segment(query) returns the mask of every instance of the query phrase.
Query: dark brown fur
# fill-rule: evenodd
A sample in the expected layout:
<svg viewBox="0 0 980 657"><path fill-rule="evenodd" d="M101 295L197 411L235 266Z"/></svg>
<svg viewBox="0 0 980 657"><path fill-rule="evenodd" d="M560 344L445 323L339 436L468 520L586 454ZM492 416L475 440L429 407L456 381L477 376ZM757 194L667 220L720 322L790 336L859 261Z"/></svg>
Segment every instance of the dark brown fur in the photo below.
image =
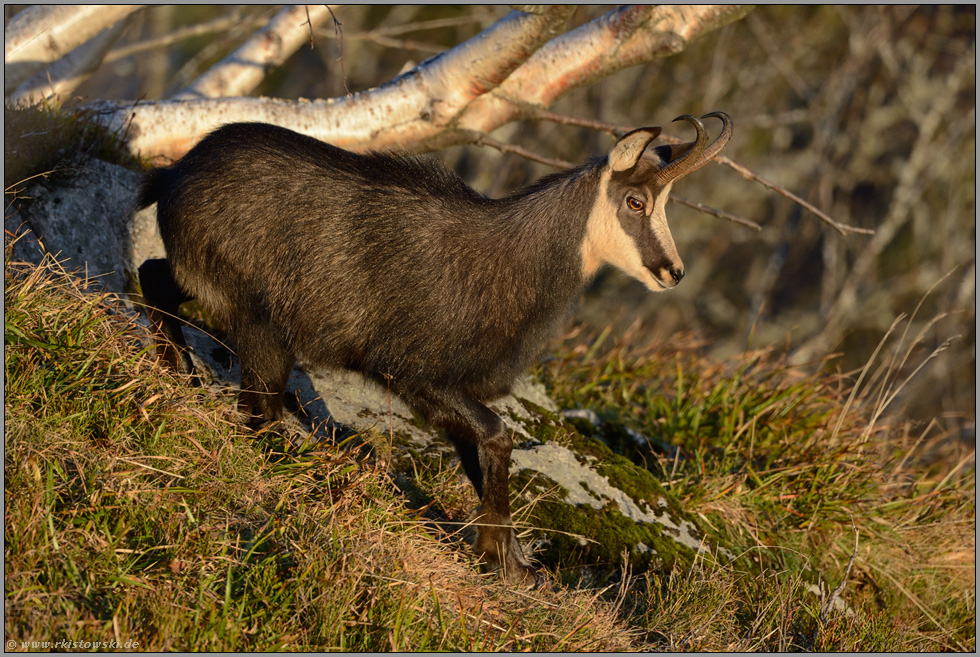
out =
<svg viewBox="0 0 980 657"><path fill-rule="evenodd" d="M503 421L483 404L506 392L567 314L584 285L583 246L605 167L605 158L553 176L507 198L496 200L477 194L452 173L423 160L378 154L357 155L271 124L231 124L214 131L172 167L153 170L145 179L139 207L158 203L158 221L168 260L147 261L139 272L152 319L163 337L160 354L176 368L190 371L180 327L172 317L182 299L197 298L227 330L243 366L240 406L257 424L282 417L281 392L293 363L352 369L392 389L428 421L445 429L482 501L475 551L516 581L536 579L511 529L507 482L512 442ZM616 190L646 183L651 174L617 173ZM649 169L656 175L661 159L652 155ZM658 244L649 257L663 261Z"/></svg>

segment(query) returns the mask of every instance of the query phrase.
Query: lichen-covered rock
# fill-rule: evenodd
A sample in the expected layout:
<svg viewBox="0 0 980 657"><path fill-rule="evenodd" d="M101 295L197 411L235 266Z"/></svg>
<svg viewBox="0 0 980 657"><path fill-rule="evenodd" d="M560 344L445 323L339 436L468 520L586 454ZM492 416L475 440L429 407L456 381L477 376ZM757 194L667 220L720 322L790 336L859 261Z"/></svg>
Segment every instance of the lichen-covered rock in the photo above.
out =
<svg viewBox="0 0 980 657"><path fill-rule="evenodd" d="M14 247L14 256L22 261L39 263L45 252L57 257L68 271L80 270L86 273L94 283L111 292L122 293L130 290L138 267L144 259L163 256L164 250L152 211L133 214L141 174L89 156L79 155L71 169L60 171L49 179L37 177L19 195L24 202L17 202L5 217L5 228L8 234L22 235Z"/></svg>
<svg viewBox="0 0 980 657"><path fill-rule="evenodd" d="M649 471L613 451L600 439L584 435L558 415L527 400L522 400L529 410L523 421L527 429L543 442L524 445L513 454L512 484L527 498L539 497L530 515L529 524L539 528L544 538L540 541L539 550L547 561L556 560L566 567L576 564L618 566L625 553L634 569L668 568L679 562L687 565L697 553L707 551L726 558L731 557L723 547L713 551L694 518L685 512Z"/></svg>

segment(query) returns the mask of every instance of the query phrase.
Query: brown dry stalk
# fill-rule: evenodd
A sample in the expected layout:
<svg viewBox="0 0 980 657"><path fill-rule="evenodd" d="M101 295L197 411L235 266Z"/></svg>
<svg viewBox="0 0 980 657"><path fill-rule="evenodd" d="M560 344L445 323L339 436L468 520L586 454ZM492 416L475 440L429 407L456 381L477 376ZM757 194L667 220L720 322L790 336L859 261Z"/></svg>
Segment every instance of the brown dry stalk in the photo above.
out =
<svg viewBox="0 0 980 657"><path fill-rule="evenodd" d="M475 142L476 146L489 146L503 152L507 152L515 154L526 159L548 165L558 169L568 170L574 168L575 164L566 160L550 158L540 155L520 146L510 144L497 140L485 135L480 135Z"/></svg>
<svg viewBox="0 0 980 657"><path fill-rule="evenodd" d="M698 211L739 224L757 231L761 231L761 227L758 223L729 212L711 207L704 204L681 197L671 193L668 198L671 201L691 208Z"/></svg>

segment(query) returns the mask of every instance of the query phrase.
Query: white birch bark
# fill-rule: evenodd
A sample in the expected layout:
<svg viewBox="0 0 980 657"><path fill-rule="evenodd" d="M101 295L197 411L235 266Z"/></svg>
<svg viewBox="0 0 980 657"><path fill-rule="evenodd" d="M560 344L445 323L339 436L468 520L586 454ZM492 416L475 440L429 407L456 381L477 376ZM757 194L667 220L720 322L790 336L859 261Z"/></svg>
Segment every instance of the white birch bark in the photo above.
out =
<svg viewBox="0 0 980 657"><path fill-rule="evenodd" d="M172 97L173 101L200 98L212 98L247 95L256 88L271 68L281 65L305 43L309 41L311 31L330 17L330 9L325 5L294 5L285 7L276 14L271 21L226 58L214 66L182 91Z"/></svg>
<svg viewBox="0 0 980 657"><path fill-rule="evenodd" d="M546 108L573 89L589 85L619 70L681 52L692 41L707 33L743 17L752 7L715 5L641 6L632 5L618 8L549 42L502 84L474 101L459 120L460 129L487 133L507 122L522 118L529 110Z"/></svg>
<svg viewBox="0 0 980 657"><path fill-rule="evenodd" d="M114 24L141 8L137 5L34 5L18 13L8 24L5 29L4 72L4 96L8 95L36 73L58 60L108 27Z"/></svg>
<svg viewBox="0 0 980 657"><path fill-rule="evenodd" d="M206 99L176 102L140 103L134 106L105 102L90 106L96 119L125 135L132 152L160 160L177 159L213 128L232 121L260 121L277 124L351 150L390 148L409 151L431 150L474 141L481 135L521 116L523 104L529 111L546 106L564 94L623 68L681 51L688 42L743 16L748 8L725 6L663 6L620 8L548 42L567 17L567 8L550 9L543 15L513 12L465 43L424 62L411 71L379 87L343 98L308 101L290 101L266 98Z"/></svg>
<svg viewBox="0 0 980 657"><path fill-rule="evenodd" d="M26 106L48 98L69 95L100 66L109 50L118 39L128 24L128 20L120 20L48 67L36 73L5 99L5 103L17 106Z"/></svg>

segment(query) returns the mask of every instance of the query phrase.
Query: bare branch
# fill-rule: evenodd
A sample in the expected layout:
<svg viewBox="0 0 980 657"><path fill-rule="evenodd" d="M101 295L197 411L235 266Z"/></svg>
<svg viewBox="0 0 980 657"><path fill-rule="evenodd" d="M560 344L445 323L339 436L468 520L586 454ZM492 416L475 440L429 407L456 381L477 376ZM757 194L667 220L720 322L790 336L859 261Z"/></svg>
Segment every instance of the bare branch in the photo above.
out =
<svg viewBox="0 0 980 657"><path fill-rule="evenodd" d="M315 48L314 37L314 25L310 15L308 6L304 6L305 11L307 19L303 25L309 27L308 31L309 35L310 48L311 50ZM332 17L332 9L330 12Z"/></svg>
<svg viewBox="0 0 980 657"><path fill-rule="evenodd" d="M730 167L751 182L756 182L791 200L812 213L843 235L850 233L867 234L872 235L876 232L870 229L860 228L838 222L809 202L783 187L753 172L744 166L723 155L714 158L714 162ZM660 138L670 143L681 143L684 139L669 134L661 133Z"/></svg>
<svg viewBox="0 0 980 657"><path fill-rule="evenodd" d="M10 21L5 29L4 80L4 96L8 95L34 74L56 61L100 32L141 8L137 5L83 5L59 6L36 5L23 10Z"/></svg>
<svg viewBox="0 0 980 657"><path fill-rule="evenodd" d="M330 13L334 29L334 35L339 44L340 53L337 61L339 62L343 79L344 89L349 97L351 94L348 83L346 68L344 61L343 49L344 39L342 24L336 17L331 8Z"/></svg>
<svg viewBox="0 0 980 657"><path fill-rule="evenodd" d="M761 226L755 222L732 213L705 205L671 193L668 198L669 200L707 214L750 228L757 231L761 231Z"/></svg>
<svg viewBox="0 0 980 657"><path fill-rule="evenodd" d="M557 169L566 170L574 168L576 164L566 160L546 157L517 145L502 142L484 135L479 135L474 145L481 146L486 145L494 148L502 152L512 153L529 160L551 166ZM757 231L761 231L761 226L757 223L738 215L678 196L671 193L669 200L707 214L739 224ZM591 122L584 120L580 122L574 119L555 114L554 117L558 119L573 119L569 121L559 121L581 126L594 128L596 125L583 125ZM612 125L599 122L590 123L608 126Z"/></svg>
<svg viewBox="0 0 980 657"><path fill-rule="evenodd" d="M568 170L573 168L578 165L565 160L550 158L538 154L519 146L499 141L483 134L476 139L475 145L480 146L486 145L494 148L502 152L512 153L529 160L548 165L558 169Z"/></svg>
<svg viewBox="0 0 980 657"><path fill-rule="evenodd" d="M354 34L345 37L353 40L364 40L372 42L384 47L398 49L434 54L444 52L447 48L433 44L407 39L397 39L378 34L374 34L370 32Z"/></svg>
<svg viewBox="0 0 980 657"><path fill-rule="evenodd" d="M468 15L464 16L460 16L418 21L396 25L379 27L362 35L375 34L386 36L394 36L406 33L446 27L455 27L481 21L484 17L477 15Z"/></svg>
<svg viewBox="0 0 980 657"><path fill-rule="evenodd" d="M553 6L540 15L513 12L465 43L443 55L434 58L423 73L432 96L425 111L431 123L439 127L448 126L472 100L496 88L562 28L575 7Z"/></svg>
<svg viewBox="0 0 980 657"><path fill-rule="evenodd" d="M158 37L135 43L125 45L112 49L104 59L104 63L112 63L135 54L171 45L178 42L198 36L226 31L234 26L251 23L258 27L268 22L261 18L244 18L239 7L234 7L231 14L213 19L204 23L183 27Z"/></svg>
<svg viewBox="0 0 980 657"><path fill-rule="evenodd" d="M247 95L262 81L270 68L280 65L305 43L311 28L325 20L332 13L327 5L313 5L308 8L303 5L292 5L281 9L271 21L226 58L221 61L181 92L172 97L176 100L196 98L212 98Z"/></svg>
<svg viewBox="0 0 980 657"><path fill-rule="evenodd" d="M872 230L854 227L837 222L811 204L779 185L768 180L724 156L717 156L714 161L732 168L748 180L759 183L794 201L809 210L843 234L847 232L866 234L874 234ZM618 137L634 129L636 126L628 126L562 115L546 110L537 109L530 114L529 118L550 121L562 124L588 128L609 133ZM672 194L670 200L708 214L760 231L762 227L757 223L734 214L695 202ZM661 132L660 138L669 143L682 143L684 139ZM538 161L544 160L529 157Z"/></svg>
<svg viewBox="0 0 980 657"><path fill-rule="evenodd" d="M576 88L590 84L619 70L682 51L690 41L742 17L749 11L750 7L704 5L682 6L662 6L629 6L616 9L549 42L496 89L472 102L458 121L461 128L487 133L502 124L532 115L538 110L548 107L559 98Z"/></svg>
<svg viewBox="0 0 980 657"><path fill-rule="evenodd" d="M379 27L369 31L346 34L342 37L349 40L361 40L370 41L386 47L433 53L440 53L445 51L446 47L407 39L396 39L392 37L407 33L447 27L454 27L481 21L481 16L466 16L418 21L401 25ZM316 32L318 36L327 37L337 37L334 30L321 29Z"/></svg>
<svg viewBox="0 0 980 657"><path fill-rule="evenodd" d="M377 88L345 98L310 101L242 98L215 103L205 99L175 103L142 103L134 107L108 101L92 104L93 117L119 133L131 121L133 130L127 143L134 153L167 158L179 157L205 134L224 122L247 120L272 122L347 148L397 148L416 151L433 150L475 141L475 136L540 109L563 93L630 65L677 52L692 39L744 15L746 8L696 6L617 9L542 46L565 21L571 8L554 9L543 17L513 12L468 41ZM525 105L518 94L527 92L532 102ZM505 91L487 100L499 87Z"/></svg>
<svg viewBox="0 0 980 657"><path fill-rule="evenodd" d="M861 234L873 235L875 231L870 229L860 228L837 222L820 210L799 196L759 175L754 173L742 165L737 163L725 156L718 156L714 160L720 164L728 166L750 181L757 182L783 196L790 199L815 215L843 235L849 232Z"/></svg>
<svg viewBox="0 0 980 657"><path fill-rule="evenodd" d="M134 153L176 159L208 132L221 124L233 121L263 121L287 127L347 148L429 148L438 136L456 143L473 142L472 133L451 130L450 125L464 108L476 97L496 87L564 24L572 8L560 7L543 16L512 12L475 37L379 87L349 97L316 101L240 98L217 102L211 99L142 103L136 106L104 101L90 105L93 118L121 134L128 123L134 126L127 143Z"/></svg>
<svg viewBox="0 0 980 657"><path fill-rule="evenodd" d="M633 130L634 128L622 125L609 123L596 120L569 116L542 109L535 109L527 118L534 120L544 120L561 124L587 128L607 133L617 138Z"/></svg>

